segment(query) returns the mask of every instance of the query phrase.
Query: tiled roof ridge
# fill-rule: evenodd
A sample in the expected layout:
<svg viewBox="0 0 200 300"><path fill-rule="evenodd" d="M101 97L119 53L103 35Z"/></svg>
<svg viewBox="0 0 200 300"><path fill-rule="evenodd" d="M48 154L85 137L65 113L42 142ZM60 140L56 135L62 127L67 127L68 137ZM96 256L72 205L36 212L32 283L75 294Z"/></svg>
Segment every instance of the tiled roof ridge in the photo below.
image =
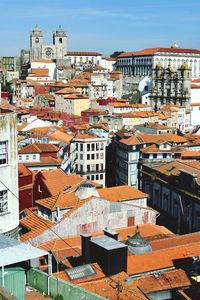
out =
<svg viewBox="0 0 200 300"><path fill-rule="evenodd" d="M147 256L153 254L160 253L172 250L180 249L180 245L176 245L178 246L172 246L167 248L154 250L152 252L142 253L141 252L140 256ZM186 257L192 257L196 255L189 252L187 252L185 256ZM191 246L191 242L187 242L189 243L183 244L181 248L189 246ZM200 246L200 240L199 242L195 241L194 243ZM186 248L185 250L187 250ZM195 249L194 250L195 252Z"/></svg>

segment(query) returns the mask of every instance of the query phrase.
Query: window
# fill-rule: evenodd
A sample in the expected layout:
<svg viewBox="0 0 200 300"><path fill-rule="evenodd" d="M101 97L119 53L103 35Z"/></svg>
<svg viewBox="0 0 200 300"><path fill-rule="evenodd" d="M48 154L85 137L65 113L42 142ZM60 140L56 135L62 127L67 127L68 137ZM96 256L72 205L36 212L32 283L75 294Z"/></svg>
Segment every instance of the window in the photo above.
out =
<svg viewBox="0 0 200 300"><path fill-rule="evenodd" d="M96 154L96 159L99 159L99 153Z"/></svg>
<svg viewBox="0 0 200 300"><path fill-rule="evenodd" d="M99 171L99 164L96 164L96 171Z"/></svg>
<svg viewBox="0 0 200 300"><path fill-rule="evenodd" d="M102 143L100 143L100 150L103 150L104 148L104 144Z"/></svg>
<svg viewBox="0 0 200 300"><path fill-rule="evenodd" d="M19 155L19 160L22 160L22 155Z"/></svg>
<svg viewBox="0 0 200 300"><path fill-rule="evenodd" d="M95 145L96 144L92 143L92 151L96 150L95 149Z"/></svg>
<svg viewBox="0 0 200 300"><path fill-rule="evenodd" d="M34 154L33 156L33 160L36 160L36 155Z"/></svg>
<svg viewBox="0 0 200 300"><path fill-rule="evenodd" d="M80 171L83 172L83 165L80 165Z"/></svg>
<svg viewBox="0 0 200 300"><path fill-rule="evenodd" d="M97 174L96 176L96 180L99 180L99 175Z"/></svg>
<svg viewBox="0 0 200 300"><path fill-rule="evenodd" d="M87 154L87 160L90 160L90 154Z"/></svg>
<svg viewBox="0 0 200 300"><path fill-rule="evenodd" d="M103 159L104 158L103 153L100 153L100 159Z"/></svg>
<svg viewBox="0 0 200 300"><path fill-rule="evenodd" d="M95 157L94 153L93 155L92 153L91 158L94 159Z"/></svg>
<svg viewBox="0 0 200 300"><path fill-rule="evenodd" d="M3 213L8 212L8 191L6 190L2 190L4 191L0 191L0 213Z"/></svg>
<svg viewBox="0 0 200 300"><path fill-rule="evenodd" d="M83 151L83 144L81 142L80 147L80 151Z"/></svg>
<svg viewBox="0 0 200 300"><path fill-rule="evenodd" d="M80 160L83 160L83 154L80 154Z"/></svg>
<svg viewBox="0 0 200 300"><path fill-rule="evenodd" d="M101 164L101 170L103 170L103 164Z"/></svg>
<svg viewBox="0 0 200 300"><path fill-rule="evenodd" d="M26 160L29 160L29 155L26 155Z"/></svg>
<svg viewBox="0 0 200 300"><path fill-rule="evenodd" d="M91 178L91 180L94 180L94 175L92 175Z"/></svg>
<svg viewBox="0 0 200 300"><path fill-rule="evenodd" d="M90 172L90 165L87 165L87 172Z"/></svg>
<svg viewBox="0 0 200 300"><path fill-rule="evenodd" d="M100 179L103 180L103 174L100 174Z"/></svg>
<svg viewBox="0 0 200 300"><path fill-rule="evenodd" d="M9 163L8 162L8 142L6 141L1 141L0 144L0 165L5 164Z"/></svg>
<svg viewBox="0 0 200 300"><path fill-rule="evenodd" d="M153 158L157 158L157 154L154 153L153 156Z"/></svg>
<svg viewBox="0 0 200 300"><path fill-rule="evenodd" d="M99 143L96 143L96 150L99 150Z"/></svg>
<svg viewBox="0 0 200 300"><path fill-rule="evenodd" d="M90 151L90 144L87 144L87 151Z"/></svg>

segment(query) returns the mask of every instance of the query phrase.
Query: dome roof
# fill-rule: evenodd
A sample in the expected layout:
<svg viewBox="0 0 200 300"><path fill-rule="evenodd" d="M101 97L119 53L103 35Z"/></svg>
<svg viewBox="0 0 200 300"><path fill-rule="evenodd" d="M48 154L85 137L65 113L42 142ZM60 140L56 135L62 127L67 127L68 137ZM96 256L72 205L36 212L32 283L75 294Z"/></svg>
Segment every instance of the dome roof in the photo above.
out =
<svg viewBox="0 0 200 300"><path fill-rule="evenodd" d="M126 242L127 247L128 245L128 250L134 254L141 254L149 252L153 251L152 250L152 249L148 242L141 236L137 226L137 228L135 234L131 236L129 236Z"/></svg>
<svg viewBox="0 0 200 300"><path fill-rule="evenodd" d="M178 42L174 42L171 46L171 48L180 48L180 46L176 43Z"/></svg>
<svg viewBox="0 0 200 300"><path fill-rule="evenodd" d="M95 186L90 182L88 181L84 181L86 182L81 183L77 189L75 194L76 194L77 197L81 200L94 196L95 197L99 197L99 195L97 191Z"/></svg>

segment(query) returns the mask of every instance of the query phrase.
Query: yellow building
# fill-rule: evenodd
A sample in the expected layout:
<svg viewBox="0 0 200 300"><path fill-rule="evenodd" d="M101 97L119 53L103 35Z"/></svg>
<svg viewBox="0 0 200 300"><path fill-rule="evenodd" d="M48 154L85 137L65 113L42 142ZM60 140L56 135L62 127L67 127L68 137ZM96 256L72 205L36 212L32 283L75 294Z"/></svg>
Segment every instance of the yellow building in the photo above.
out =
<svg viewBox="0 0 200 300"><path fill-rule="evenodd" d="M81 116L81 112L88 109L89 107L90 102L88 97L81 94L68 94L58 97L56 97L55 109L61 111L67 112L69 114Z"/></svg>

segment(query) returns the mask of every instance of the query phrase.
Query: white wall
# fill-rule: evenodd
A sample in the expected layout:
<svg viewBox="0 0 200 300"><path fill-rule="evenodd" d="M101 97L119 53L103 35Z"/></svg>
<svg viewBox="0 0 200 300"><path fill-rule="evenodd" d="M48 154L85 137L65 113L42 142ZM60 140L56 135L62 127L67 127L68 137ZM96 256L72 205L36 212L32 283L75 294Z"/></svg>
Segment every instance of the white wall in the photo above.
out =
<svg viewBox="0 0 200 300"><path fill-rule="evenodd" d="M8 141L8 164L0 164L0 191L8 190L8 213L0 213L0 233L5 233L13 230L18 227L19 221L19 211L18 188L18 174L17 151L17 131L16 126L17 122L15 113L8 113L4 114L0 113L0 141ZM4 183L6 186L5 188Z"/></svg>

